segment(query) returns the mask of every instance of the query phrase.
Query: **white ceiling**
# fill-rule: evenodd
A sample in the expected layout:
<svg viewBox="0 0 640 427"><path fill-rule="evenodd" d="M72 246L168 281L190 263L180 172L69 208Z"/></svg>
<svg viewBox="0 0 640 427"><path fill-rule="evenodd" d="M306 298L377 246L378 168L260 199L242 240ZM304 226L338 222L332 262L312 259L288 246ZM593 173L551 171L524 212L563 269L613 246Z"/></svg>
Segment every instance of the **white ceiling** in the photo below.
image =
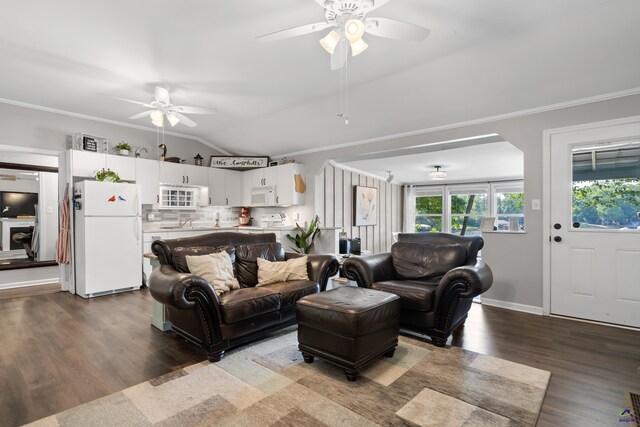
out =
<svg viewBox="0 0 640 427"><path fill-rule="evenodd" d="M180 125L172 130L198 137L232 153L274 156L381 137L636 88L640 88L640 58L638 54L640 2L636 0L393 0L371 14L403 20L433 29L432 35L422 43L394 41L365 35L370 49L349 62L349 127L337 118L339 73L329 71L329 58L317 41L326 32L270 43L256 42L253 37L281 29L323 20L323 9L313 0L176 1L160 0L63 1L37 0L4 3L0 17L0 98L117 121L151 127L147 120L131 121L126 118L141 111L138 106L115 100L113 96L149 101L155 84L168 87L176 104L218 107L218 116L191 116L200 125L192 129Z"/></svg>
<svg viewBox="0 0 640 427"><path fill-rule="evenodd" d="M474 145L467 145L456 148L433 151L424 150L407 153L398 152L363 160L347 160L338 162L341 166L366 173L384 180L388 177L388 170L394 175L393 184L441 184L522 179L524 174L524 153L508 142L478 142ZM448 173L447 179L435 182L428 179L428 173L435 170L436 165L441 166L441 170Z"/></svg>

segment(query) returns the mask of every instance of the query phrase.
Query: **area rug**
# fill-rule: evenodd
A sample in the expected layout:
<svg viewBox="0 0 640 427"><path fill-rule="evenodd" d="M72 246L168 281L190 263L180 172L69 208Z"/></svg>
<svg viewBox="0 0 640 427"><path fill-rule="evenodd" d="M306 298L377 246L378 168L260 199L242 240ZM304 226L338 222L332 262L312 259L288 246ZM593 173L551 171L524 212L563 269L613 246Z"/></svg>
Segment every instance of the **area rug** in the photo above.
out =
<svg viewBox="0 0 640 427"><path fill-rule="evenodd" d="M290 328L279 334L230 352L218 363L199 363L32 423L33 426L149 426L306 426L535 426L550 378L550 372L453 347L442 349L413 338L402 337L393 358L382 358L364 371L356 382L348 382L342 370L317 358L312 364L306 364L297 348L297 331Z"/></svg>

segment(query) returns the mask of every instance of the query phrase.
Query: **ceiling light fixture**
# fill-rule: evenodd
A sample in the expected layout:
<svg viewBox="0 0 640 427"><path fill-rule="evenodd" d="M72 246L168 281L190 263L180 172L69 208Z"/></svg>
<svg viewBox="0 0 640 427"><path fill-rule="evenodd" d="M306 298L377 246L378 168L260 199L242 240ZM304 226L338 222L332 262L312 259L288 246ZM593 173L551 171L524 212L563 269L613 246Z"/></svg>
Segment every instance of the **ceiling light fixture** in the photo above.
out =
<svg viewBox="0 0 640 427"><path fill-rule="evenodd" d="M152 122L155 126L159 127L163 127L163 113L160 109L156 109L151 111L150 116Z"/></svg>
<svg viewBox="0 0 640 427"><path fill-rule="evenodd" d="M365 28L364 23L359 19L349 19L345 24L344 28L345 30L345 38L349 41L351 48L352 56L356 56L363 52L368 48L368 44L362 40Z"/></svg>
<svg viewBox="0 0 640 427"><path fill-rule="evenodd" d="M388 178L386 180L387 183L391 183L393 181L394 177L394 175L390 172L392 171L387 171L388 175Z"/></svg>
<svg viewBox="0 0 640 427"><path fill-rule="evenodd" d="M176 125L180 122L180 119L172 112L168 112L166 115L167 119L171 125L172 127Z"/></svg>
<svg viewBox="0 0 640 427"><path fill-rule="evenodd" d="M340 36L336 30L332 30L332 31L328 33L325 37L320 40L320 43L325 50L330 54L333 54L338 43L340 39Z"/></svg>
<svg viewBox="0 0 640 427"><path fill-rule="evenodd" d="M440 170L441 166L437 165L435 166L434 166L436 170L429 173L429 180L437 181L438 180L442 180L446 179L448 175L446 171L442 171Z"/></svg>

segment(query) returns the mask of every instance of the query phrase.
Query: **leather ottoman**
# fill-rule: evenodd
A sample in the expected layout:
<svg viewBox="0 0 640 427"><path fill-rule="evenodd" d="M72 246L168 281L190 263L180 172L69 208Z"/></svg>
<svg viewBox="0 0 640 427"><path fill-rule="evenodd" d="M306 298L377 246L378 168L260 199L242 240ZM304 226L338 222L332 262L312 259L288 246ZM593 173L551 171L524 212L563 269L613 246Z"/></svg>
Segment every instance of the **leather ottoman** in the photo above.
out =
<svg viewBox="0 0 640 427"><path fill-rule="evenodd" d="M304 297L297 302L298 337L299 347L306 363L312 363L315 355L344 369L347 379L355 382L361 368L381 356L392 357L398 342L400 305L399 296L390 293L358 287L342 287Z"/></svg>

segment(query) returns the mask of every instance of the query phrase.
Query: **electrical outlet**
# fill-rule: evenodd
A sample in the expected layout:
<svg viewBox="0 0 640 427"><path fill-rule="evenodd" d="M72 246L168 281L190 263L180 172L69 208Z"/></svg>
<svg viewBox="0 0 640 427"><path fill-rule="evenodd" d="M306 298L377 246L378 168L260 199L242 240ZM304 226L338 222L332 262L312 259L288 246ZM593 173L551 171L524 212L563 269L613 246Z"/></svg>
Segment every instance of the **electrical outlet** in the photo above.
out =
<svg viewBox="0 0 640 427"><path fill-rule="evenodd" d="M532 199L531 202L531 208L533 211L537 211L541 210L541 203L540 199Z"/></svg>

